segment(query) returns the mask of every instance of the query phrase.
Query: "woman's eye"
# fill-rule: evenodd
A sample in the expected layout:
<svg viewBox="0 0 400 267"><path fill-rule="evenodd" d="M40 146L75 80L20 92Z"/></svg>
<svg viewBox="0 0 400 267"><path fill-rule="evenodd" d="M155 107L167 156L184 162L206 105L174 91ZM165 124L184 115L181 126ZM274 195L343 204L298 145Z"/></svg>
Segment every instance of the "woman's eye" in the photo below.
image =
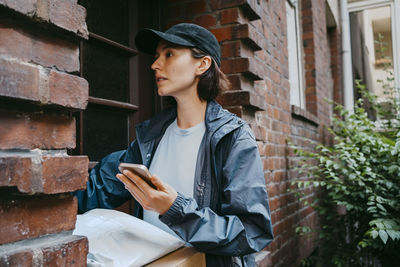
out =
<svg viewBox="0 0 400 267"><path fill-rule="evenodd" d="M172 55L172 53L171 52L167 52L166 55L166 57L171 57Z"/></svg>

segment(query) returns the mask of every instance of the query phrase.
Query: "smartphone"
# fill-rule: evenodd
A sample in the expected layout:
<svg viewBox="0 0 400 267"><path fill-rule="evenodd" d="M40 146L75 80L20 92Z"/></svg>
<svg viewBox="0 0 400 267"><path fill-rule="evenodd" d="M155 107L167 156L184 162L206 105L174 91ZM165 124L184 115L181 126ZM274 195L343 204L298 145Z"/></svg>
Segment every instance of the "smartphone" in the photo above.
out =
<svg viewBox="0 0 400 267"><path fill-rule="evenodd" d="M147 168L147 167L141 164L125 163L120 163L118 168L122 174L124 170L128 170L137 175L140 177L152 187L156 189L156 187L155 185L151 183L151 174Z"/></svg>

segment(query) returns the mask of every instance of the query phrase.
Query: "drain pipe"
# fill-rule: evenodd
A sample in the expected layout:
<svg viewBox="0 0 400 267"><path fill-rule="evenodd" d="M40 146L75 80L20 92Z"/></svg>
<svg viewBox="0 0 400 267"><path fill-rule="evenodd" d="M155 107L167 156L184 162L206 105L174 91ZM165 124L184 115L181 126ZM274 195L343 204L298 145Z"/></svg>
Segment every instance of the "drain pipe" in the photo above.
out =
<svg viewBox="0 0 400 267"><path fill-rule="evenodd" d="M352 68L351 49L351 45L350 40L351 42L350 31L350 25L349 14L347 6L347 0L340 0L340 12L341 17L340 21L342 32L342 67L343 79L344 101L344 105L345 109L352 113L354 112L354 96L353 81Z"/></svg>

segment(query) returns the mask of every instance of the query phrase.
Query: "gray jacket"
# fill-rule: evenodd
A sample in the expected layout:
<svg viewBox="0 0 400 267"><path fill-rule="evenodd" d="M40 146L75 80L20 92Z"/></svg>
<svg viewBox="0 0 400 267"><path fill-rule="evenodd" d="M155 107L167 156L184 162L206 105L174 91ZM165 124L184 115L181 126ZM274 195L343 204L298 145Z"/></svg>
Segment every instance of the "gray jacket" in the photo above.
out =
<svg viewBox="0 0 400 267"><path fill-rule="evenodd" d="M225 110L214 101L210 101L207 106L205 122L206 126L206 132L201 143L196 165L193 198L188 198L179 193L177 198L166 214L160 216L160 220L166 224L184 240L192 245L198 250L206 253L207 266L234 266L238 264L246 266L255 266L254 256L250 254L261 250L272 241L273 235L267 194L262 165L257 145L249 127L243 120ZM95 208L114 208L132 198L130 194L115 176L118 171L118 163L123 162L141 163L149 167L156 149L166 129L176 117L176 108L171 108L162 112L152 119L137 126L136 130L137 138L127 150L115 152L106 157L92 169L86 190L77 192L80 213ZM137 201L133 216L142 217L142 210Z"/></svg>

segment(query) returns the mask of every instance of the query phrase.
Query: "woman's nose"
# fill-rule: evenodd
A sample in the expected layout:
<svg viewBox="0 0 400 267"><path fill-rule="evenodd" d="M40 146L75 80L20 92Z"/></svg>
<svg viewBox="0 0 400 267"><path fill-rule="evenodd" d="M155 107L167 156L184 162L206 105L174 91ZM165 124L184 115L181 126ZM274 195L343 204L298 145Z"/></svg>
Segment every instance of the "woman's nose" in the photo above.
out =
<svg viewBox="0 0 400 267"><path fill-rule="evenodd" d="M153 70L160 69L160 61L158 57L153 63L151 66L152 71Z"/></svg>

